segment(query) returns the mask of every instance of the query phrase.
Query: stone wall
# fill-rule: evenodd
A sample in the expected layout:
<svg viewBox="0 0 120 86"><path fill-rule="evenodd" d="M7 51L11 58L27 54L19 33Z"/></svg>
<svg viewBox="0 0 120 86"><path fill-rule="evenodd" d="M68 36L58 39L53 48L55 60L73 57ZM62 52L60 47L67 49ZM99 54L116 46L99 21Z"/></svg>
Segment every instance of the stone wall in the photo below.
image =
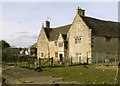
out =
<svg viewBox="0 0 120 86"><path fill-rule="evenodd" d="M118 38L116 38L112 37L107 43L106 38L106 37L97 36L93 36L92 39L92 55L93 63L103 62L106 58L108 58L112 60L118 60Z"/></svg>
<svg viewBox="0 0 120 86"><path fill-rule="evenodd" d="M69 58L73 57L71 58L73 58L73 62L77 63L75 62L79 61L76 54L79 53L77 54L81 54L81 59L80 59L82 63L87 62L87 58L89 58L89 63L91 63L91 29L89 29L83 21L81 17L78 15L77 14L70 29L68 33L69 45ZM80 38L78 39L77 39L79 43L76 43L76 38Z"/></svg>
<svg viewBox="0 0 120 86"><path fill-rule="evenodd" d="M45 33L44 29L42 28L40 32L40 34L38 38L38 42L37 51L37 58L47 58L49 57L49 52L50 54L49 47L49 42ZM43 52L43 57L41 55Z"/></svg>

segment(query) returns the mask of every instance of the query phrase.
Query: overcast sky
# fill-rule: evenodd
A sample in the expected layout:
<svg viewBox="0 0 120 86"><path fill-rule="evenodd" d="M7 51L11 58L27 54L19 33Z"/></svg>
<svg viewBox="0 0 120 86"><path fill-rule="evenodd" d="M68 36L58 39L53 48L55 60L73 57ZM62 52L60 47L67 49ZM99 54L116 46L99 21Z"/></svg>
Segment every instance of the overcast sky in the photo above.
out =
<svg viewBox="0 0 120 86"><path fill-rule="evenodd" d="M79 7L84 9L86 13L86 16L88 16L104 20L114 21L118 21L118 2L3 2L2 5L2 39L6 40L10 45L18 47L27 47L31 45L36 42L42 25L42 23L44 23L47 18L48 17L52 19L48 19L51 21L51 27L54 27L68 24L72 23L74 18L76 14L76 9L79 5Z"/></svg>

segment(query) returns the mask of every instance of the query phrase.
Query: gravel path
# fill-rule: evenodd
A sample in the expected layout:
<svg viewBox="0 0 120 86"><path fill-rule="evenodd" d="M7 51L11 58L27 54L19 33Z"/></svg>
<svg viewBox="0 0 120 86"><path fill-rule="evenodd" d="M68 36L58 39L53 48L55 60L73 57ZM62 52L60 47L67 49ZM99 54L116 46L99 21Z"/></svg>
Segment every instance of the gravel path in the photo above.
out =
<svg viewBox="0 0 120 86"><path fill-rule="evenodd" d="M55 78L51 76L45 76L40 74L40 73L33 70L25 69L26 68L12 67L6 67L8 68L3 68L3 74L2 74L5 79L6 77L6 83L11 84L51 84L57 82L63 82L63 79L61 78Z"/></svg>
<svg viewBox="0 0 120 86"><path fill-rule="evenodd" d="M36 71L24 68L22 68L14 66L6 66L6 65L2 67L2 78L3 76L6 80L6 83L9 84L81 84L75 81L71 82L64 82L64 79L63 78L59 78L50 76L47 76L43 75Z"/></svg>

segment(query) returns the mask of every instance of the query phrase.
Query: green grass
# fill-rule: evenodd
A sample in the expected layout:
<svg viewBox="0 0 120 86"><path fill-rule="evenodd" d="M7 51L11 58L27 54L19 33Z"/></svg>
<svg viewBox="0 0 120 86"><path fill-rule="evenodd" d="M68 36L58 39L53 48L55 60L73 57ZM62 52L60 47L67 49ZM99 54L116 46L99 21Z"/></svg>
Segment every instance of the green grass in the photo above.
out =
<svg viewBox="0 0 120 86"><path fill-rule="evenodd" d="M35 68L34 64L28 64L28 62L17 62L17 66L19 67L28 68Z"/></svg>
<svg viewBox="0 0 120 86"><path fill-rule="evenodd" d="M98 69L97 70L96 65L89 65L88 68L83 68L83 66L81 65L77 66L72 66L64 67L50 68L46 68L42 69L45 71L40 72L41 74L51 76L60 77L64 79L64 81L71 81L69 82L74 81L76 81L82 84L93 84L94 81L96 84L101 84L105 83L107 84L109 83L114 84L116 83L114 79L114 78L116 75L116 70L104 69L104 72L103 69Z"/></svg>

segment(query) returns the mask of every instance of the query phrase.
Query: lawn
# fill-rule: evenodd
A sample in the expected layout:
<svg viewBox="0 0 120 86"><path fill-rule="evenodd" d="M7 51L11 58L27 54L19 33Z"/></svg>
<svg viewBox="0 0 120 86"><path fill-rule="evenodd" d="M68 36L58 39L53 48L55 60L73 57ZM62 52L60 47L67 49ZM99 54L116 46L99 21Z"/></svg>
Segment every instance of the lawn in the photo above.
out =
<svg viewBox="0 0 120 86"><path fill-rule="evenodd" d="M81 65L77 65L79 66L72 66L64 67L48 68L44 68L42 72L40 72L41 74L51 76L63 78L65 82L69 81L71 82L76 81L82 84L109 84L107 83L111 84L115 84L116 82L114 79L116 75L116 68L112 67L113 68L109 67L101 67L94 65L88 65L88 68L83 68L83 66Z"/></svg>

